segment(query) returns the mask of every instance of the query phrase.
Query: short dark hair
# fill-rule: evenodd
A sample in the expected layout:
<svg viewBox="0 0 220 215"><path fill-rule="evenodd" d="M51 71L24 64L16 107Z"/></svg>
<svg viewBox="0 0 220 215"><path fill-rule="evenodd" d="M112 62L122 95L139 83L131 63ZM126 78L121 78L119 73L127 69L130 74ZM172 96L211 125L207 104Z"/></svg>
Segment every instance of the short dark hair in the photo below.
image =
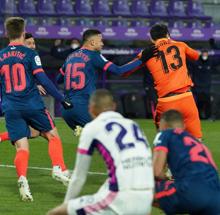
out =
<svg viewBox="0 0 220 215"><path fill-rule="evenodd" d="M90 99L90 103L93 103L96 107L97 109L102 110L112 110L113 106L115 102L114 103L114 98L110 91L106 89L98 89L91 95Z"/></svg>
<svg viewBox="0 0 220 215"><path fill-rule="evenodd" d="M169 31L166 25L162 24L156 24L152 26L150 32L151 37L153 40L157 40L162 38L166 38L168 33L169 36Z"/></svg>
<svg viewBox="0 0 220 215"><path fill-rule="evenodd" d="M30 33L25 33L25 39L33 38L33 35Z"/></svg>
<svg viewBox="0 0 220 215"><path fill-rule="evenodd" d="M161 115L161 120L164 120L169 126L173 124L174 123L178 122L179 123L183 123L183 118L182 114L178 111L173 109L171 109L165 112Z"/></svg>
<svg viewBox="0 0 220 215"><path fill-rule="evenodd" d="M95 29L89 29L84 32L82 38L84 44L90 37L101 34L101 32L99 30Z"/></svg>
<svg viewBox="0 0 220 215"><path fill-rule="evenodd" d="M20 38L23 32L24 32L25 26L25 20L21 17L10 17L6 19L4 24L7 35L10 41L11 40L12 40Z"/></svg>

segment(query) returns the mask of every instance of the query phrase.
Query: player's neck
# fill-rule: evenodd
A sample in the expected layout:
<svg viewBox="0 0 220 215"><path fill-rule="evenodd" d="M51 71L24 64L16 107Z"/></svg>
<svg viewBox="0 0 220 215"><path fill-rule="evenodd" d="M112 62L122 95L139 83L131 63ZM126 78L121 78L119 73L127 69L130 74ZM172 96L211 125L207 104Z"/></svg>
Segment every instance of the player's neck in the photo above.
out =
<svg viewBox="0 0 220 215"><path fill-rule="evenodd" d="M10 43L17 44L24 44L24 39L23 38L20 38L16 39L10 40Z"/></svg>
<svg viewBox="0 0 220 215"><path fill-rule="evenodd" d="M95 50L92 46L85 44L81 47L81 49L85 49L93 51L95 51Z"/></svg>

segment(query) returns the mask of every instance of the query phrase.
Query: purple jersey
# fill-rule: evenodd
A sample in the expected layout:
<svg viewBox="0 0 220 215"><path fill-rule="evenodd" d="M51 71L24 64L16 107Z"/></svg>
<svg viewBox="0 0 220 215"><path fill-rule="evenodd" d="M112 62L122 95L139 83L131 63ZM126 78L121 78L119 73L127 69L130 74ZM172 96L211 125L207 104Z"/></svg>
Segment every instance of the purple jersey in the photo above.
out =
<svg viewBox="0 0 220 215"><path fill-rule="evenodd" d="M33 50L26 47L21 44L15 43L10 43L8 47L0 51L0 64L1 80L2 102L2 106L3 112L10 110L32 110L30 109L38 110L44 108L44 104L38 90L34 79L34 75L40 72L44 72L42 68L41 61L36 51Z"/></svg>

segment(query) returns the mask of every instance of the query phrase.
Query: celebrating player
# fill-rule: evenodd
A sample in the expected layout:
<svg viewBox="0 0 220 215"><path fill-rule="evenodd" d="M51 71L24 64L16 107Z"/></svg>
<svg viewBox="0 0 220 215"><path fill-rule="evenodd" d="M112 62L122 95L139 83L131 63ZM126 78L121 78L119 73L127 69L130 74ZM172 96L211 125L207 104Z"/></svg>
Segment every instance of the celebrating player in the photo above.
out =
<svg viewBox="0 0 220 215"><path fill-rule="evenodd" d="M186 64L186 58L193 60L198 60L199 56L199 53L191 48L183 42L178 42L171 39L169 33L167 26L160 24L156 24L151 28L150 33L151 39L158 49L158 57L152 58L144 63L150 72L153 78L156 91L158 95L158 103L156 109L155 122L158 128L159 126L160 118L162 113L170 109L175 109L181 112L184 118L184 123L186 127L186 130L196 137L200 139L202 136L200 121L198 111L192 94L190 89L193 84L188 72Z"/></svg>
<svg viewBox="0 0 220 215"><path fill-rule="evenodd" d="M150 213L154 186L151 159L151 151L145 137L137 124L133 121L125 118L118 113L114 112L116 106L109 91L101 89L91 95L89 107L89 111L94 120L86 125L83 130L80 139L77 155L76 165L65 197L64 204L50 211L48 215L58 215L95 214L104 214L109 215L124 214L141 215ZM97 193L91 196L85 196L77 198L85 182L94 149L99 151L108 168L109 177L106 182Z"/></svg>
<svg viewBox="0 0 220 215"><path fill-rule="evenodd" d="M160 124L160 128L162 131L158 133L154 141L154 151L153 160L154 174L157 180L156 185L156 194L155 196L159 203L161 209L163 209L165 213L170 215L175 214L189 214L212 215L220 214L220 183L216 166L208 149L208 148L187 132L184 129L184 124L182 116L177 110L170 110L162 114ZM174 180L171 181L167 179L165 172L166 163L168 164Z"/></svg>
<svg viewBox="0 0 220 215"><path fill-rule="evenodd" d="M118 66L114 64L106 59L100 53L104 44L101 32L97 30L93 29L88 29L83 34L83 46L68 57L63 66L60 70L61 74L59 76L59 82L64 80L65 90L65 94L74 104L72 109L67 110L63 109L62 111L62 115L68 126L74 130L79 128L75 126L83 126L90 121L91 121L91 117L88 112L88 104L89 98L92 92L96 89L97 71L111 72L115 74L120 75L135 68L139 66L144 62L156 55L156 51L153 47L144 51L141 58L122 66Z"/></svg>
<svg viewBox="0 0 220 215"><path fill-rule="evenodd" d="M67 108L71 107L71 103L65 100L63 96L46 76L42 68L40 59L38 55L35 51L24 46L25 26L24 19L19 17L12 17L5 20L5 27L6 33L10 41L10 44L0 52L0 72L2 96L2 109L5 116L6 125L11 141L16 145L16 154L14 162L15 164L18 177L18 184L21 197L23 201L33 201L33 200L26 177L29 157L29 146L27 138L30 137L30 126L43 133L48 139L49 154L52 161L53 169L52 176L56 179L64 183L68 183L68 178L61 172L67 170L63 159L62 144L53 121L48 111L45 109L44 104L34 81L34 77L44 86L48 93L49 93L63 104Z"/></svg>

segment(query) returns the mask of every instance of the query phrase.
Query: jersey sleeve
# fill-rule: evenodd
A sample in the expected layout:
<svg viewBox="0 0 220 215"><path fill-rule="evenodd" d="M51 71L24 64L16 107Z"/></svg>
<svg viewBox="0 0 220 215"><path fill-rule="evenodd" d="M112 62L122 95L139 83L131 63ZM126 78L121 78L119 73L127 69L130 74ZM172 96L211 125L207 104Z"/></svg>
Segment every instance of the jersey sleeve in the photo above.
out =
<svg viewBox="0 0 220 215"><path fill-rule="evenodd" d="M99 54L98 56L97 54L94 60L94 64L95 62L96 66L99 65L98 67L104 71L108 71L117 75L121 75L133 70L141 66L142 65L142 61L137 58L130 62L121 66L119 66L111 62L104 58L104 56L103 56Z"/></svg>
<svg viewBox="0 0 220 215"><path fill-rule="evenodd" d="M185 53L187 58L191 60L195 61L199 59L199 52L191 48L186 44L184 42L185 46Z"/></svg>
<svg viewBox="0 0 220 215"><path fill-rule="evenodd" d="M169 150L168 149L168 136L166 131L164 132L159 132L156 136L153 143L154 145L154 151L158 151L160 150L166 152L167 154Z"/></svg>
<svg viewBox="0 0 220 215"><path fill-rule="evenodd" d="M66 67L65 62L59 70L59 72L63 77L65 74L65 69Z"/></svg>
<svg viewBox="0 0 220 215"><path fill-rule="evenodd" d="M93 61L95 66L100 69L104 71L107 71L110 65L114 64L113 63L107 60L102 54L98 53L96 53L94 57L94 61Z"/></svg>
<svg viewBox="0 0 220 215"><path fill-rule="evenodd" d="M31 68L33 76L34 75L41 72L44 72L44 69L43 71L41 60L37 52L36 52L32 50L33 52L30 58L31 64Z"/></svg>
<svg viewBox="0 0 220 215"><path fill-rule="evenodd" d="M88 124L83 128L80 138L78 147L77 152L77 153L87 155L92 155L94 150L95 145L93 144L96 143L92 140L94 140L94 127L92 127L90 123Z"/></svg>
<svg viewBox="0 0 220 215"><path fill-rule="evenodd" d="M127 77L131 75L137 71L139 71L143 66L144 68L144 64L141 64L141 65L135 68L134 69L127 72L123 74L123 77ZM134 60L136 60L140 59L142 55L142 50L136 57Z"/></svg>

